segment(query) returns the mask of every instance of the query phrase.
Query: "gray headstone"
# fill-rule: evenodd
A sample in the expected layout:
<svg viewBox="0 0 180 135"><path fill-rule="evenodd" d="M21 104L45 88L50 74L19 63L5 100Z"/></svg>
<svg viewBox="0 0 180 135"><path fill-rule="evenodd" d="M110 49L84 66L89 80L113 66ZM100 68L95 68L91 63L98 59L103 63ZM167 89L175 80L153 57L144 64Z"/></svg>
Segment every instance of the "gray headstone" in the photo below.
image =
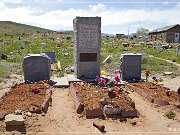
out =
<svg viewBox="0 0 180 135"><path fill-rule="evenodd" d="M57 62L56 57L56 56L55 52L44 52L47 56L51 58L51 62L54 63L56 63Z"/></svg>
<svg viewBox="0 0 180 135"><path fill-rule="evenodd" d="M45 49L47 47L46 43L41 43L42 49Z"/></svg>
<svg viewBox="0 0 180 135"><path fill-rule="evenodd" d="M120 67L121 75L121 79L125 81L137 81L141 80L141 56L142 58L141 54L135 54L129 53L131 54L121 54L120 62L121 60Z"/></svg>
<svg viewBox="0 0 180 135"><path fill-rule="evenodd" d="M101 59L100 56L100 52L101 44L100 46L101 34L101 18L99 17L76 17L73 21L74 32L75 38L74 52L75 68L75 74L78 79L93 79L100 75L100 63Z"/></svg>
<svg viewBox="0 0 180 135"><path fill-rule="evenodd" d="M24 79L26 81L34 82L46 79L46 78L50 78L51 64L51 60L47 55L39 54L31 54L27 56L24 59L23 63Z"/></svg>

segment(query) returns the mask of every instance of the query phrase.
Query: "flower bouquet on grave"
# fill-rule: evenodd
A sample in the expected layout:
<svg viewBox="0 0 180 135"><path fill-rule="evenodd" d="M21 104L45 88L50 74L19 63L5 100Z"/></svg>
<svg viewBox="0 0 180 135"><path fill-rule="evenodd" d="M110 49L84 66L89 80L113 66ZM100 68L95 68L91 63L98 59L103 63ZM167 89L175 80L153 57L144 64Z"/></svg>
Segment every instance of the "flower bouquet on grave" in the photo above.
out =
<svg viewBox="0 0 180 135"><path fill-rule="evenodd" d="M115 86L115 82L111 79L113 78L109 79L109 81L107 83L107 87L114 87Z"/></svg>
<svg viewBox="0 0 180 135"><path fill-rule="evenodd" d="M155 77L157 76L153 76L152 78L153 82L157 85L157 83L160 81Z"/></svg>
<svg viewBox="0 0 180 135"><path fill-rule="evenodd" d="M170 88L166 87L166 91L165 91L167 96L170 96L170 92L171 92Z"/></svg>
<svg viewBox="0 0 180 135"><path fill-rule="evenodd" d="M33 88L29 91L35 94L37 94L41 92L40 89L34 88Z"/></svg>
<svg viewBox="0 0 180 135"><path fill-rule="evenodd" d="M105 77L102 77L96 76L95 82L96 81L98 86L101 87L106 87L107 85L107 81L108 83L109 79Z"/></svg>
<svg viewBox="0 0 180 135"><path fill-rule="evenodd" d="M45 83L48 83L49 81L49 77L44 77L46 78L42 81Z"/></svg>
<svg viewBox="0 0 180 135"><path fill-rule="evenodd" d="M150 74L150 70L145 70L146 80L147 83L148 79L148 78Z"/></svg>

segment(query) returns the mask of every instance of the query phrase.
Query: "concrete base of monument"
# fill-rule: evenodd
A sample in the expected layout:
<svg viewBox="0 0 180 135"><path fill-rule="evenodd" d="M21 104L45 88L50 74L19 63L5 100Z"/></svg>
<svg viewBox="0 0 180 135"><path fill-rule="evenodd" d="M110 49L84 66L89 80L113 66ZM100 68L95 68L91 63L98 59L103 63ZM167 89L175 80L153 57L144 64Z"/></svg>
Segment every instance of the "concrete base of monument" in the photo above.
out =
<svg viewBox="0 0 180 135"><path fill-rule="evenodd" d="M69 87L69 83L67 77L52 77L51 80L57 83L53 86L56 87Z"/></svg>
<svg viewBox="0 0 180 135"><path fill-rule="evenodd" d="M72 82L81 82L82 80L77 78L75 75L71 74L68 74L66 75L68 80L69 84Z"/></svg>

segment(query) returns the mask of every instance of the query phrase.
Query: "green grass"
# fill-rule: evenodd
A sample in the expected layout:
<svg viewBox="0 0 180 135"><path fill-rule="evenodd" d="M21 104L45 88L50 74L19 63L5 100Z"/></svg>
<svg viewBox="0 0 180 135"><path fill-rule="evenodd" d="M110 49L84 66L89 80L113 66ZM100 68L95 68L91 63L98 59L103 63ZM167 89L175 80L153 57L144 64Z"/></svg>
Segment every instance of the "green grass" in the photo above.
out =
<svg viewBox="0 0 180 135"><path fill-rule="evenodd" d="M174 61L180 64L180 52L178 57L177 55L176 57L175 49L163 50L162 49L158 51L157 50L152 48L149 48L145 50L146 53L160 58L167 59L173 61Z"/></svg>
<svg viewBox="0 0 180 135"><path fill-rule="evenodd" d="M32 33L37 31L42 32L49 32L50 30L42 28L37 27L24 24L16 23L17 22L5 21L0 21L0 29L1 33L0 34L11 34L26 33Z"/></svg>
<svg viewBox="0 0 180 135"><path fill-rule="evenodd" d="M32 43L25 45L25 49L20 49L19 46L24 43L23 41L29 39L27 40L32 40L32 35L22 37L22 40L17 40L18 36L18 35L14 34L13 38L9 38L14 41L13 42L9 42L7 41L2 44L1 43L0 53L4 53L8 55L8 59L4 61L11 63L18 63L22 65L23 60L26 55L32 53L40 53L48 51L54 51L56 54L57 60L60 60L63 72L66 67L70 67L74 64L73 55L72 40L66 41L68 40L63 39L64 43L62 44L60 48L56 48L57 37L62 39L62 34L61 35L57 34L55 34L55 41L53 41L49 38L46 36L42 37L38 35L35 35L34 43ZM101 65L103 65L102 63L105 58L109 55L113 55L113 63L116 65L120 63L120 55L123 53L137 53L141 52L142 49L144 49L146 54L149 54L158 57L172 60L175 59L177 63L179 62L180 64L180 56L175 56L175 52L172 50L162 50L158 51L152 48L148 48L144 45L143 47L142 45L134 48L130 47L124 47L120 44L123 42L129 42L126 40L114 40L114 44L112 44L112 38L107 40L106 38L102 38L101 45ZM165 61L153 58L145 57L142 63L142 70L143 70L147 69L156 71L160 73L164 72L165 71L178 71L178 68L172 64L165 62ZM41 43L46 43L48 48L42 49ZM70 34L71 33L65 33L67 34L63 34L64 37ZM65 56L65 52L66 53L70 54L67 56ZM18 73L22 73L22 69L21 71L18 71ZM133 41L131 42L135 42L137 41ZM1 59L0 62L2 61Z"/></svg>
<svg viewBox="0 0 180 135"><path fill-rule="evenodd" d="M147 69L152 71L156 71L160 73L162 73L166 71L170 71L174 72L178 71L178 67L177 66L172 64L165 61L154 58L149 57L145 57L143 60L142 64L142 68L140 69L145 70Z"/></svg>

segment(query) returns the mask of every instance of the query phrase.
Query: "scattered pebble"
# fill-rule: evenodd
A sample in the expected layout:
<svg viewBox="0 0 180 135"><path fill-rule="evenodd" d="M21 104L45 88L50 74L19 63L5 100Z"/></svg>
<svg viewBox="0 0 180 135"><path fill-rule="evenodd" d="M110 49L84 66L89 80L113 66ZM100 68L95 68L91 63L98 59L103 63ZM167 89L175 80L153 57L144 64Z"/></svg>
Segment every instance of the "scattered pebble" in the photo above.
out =
<svg viewBox="0 0 180 135"><path fill-rule="evenodd" d="M31 112L27 112L26 114L28 117L32 117L32 113Z"/></svg>
<svg viewBox="0 0 180 135"><path fill-rule="evenodd" d="M22 115L22 110L18 109L19 110L15 110L15 115Z"/></svg>
<svg viewBox="0 0 180 135"><path fill-rule="evenodd" d="M41 115L41 116L45 116L45 115L44 111Z"/></svg>
<svg viewBox="0 0 180 135"><path fill-rule="evenodd" d="M132 125L136 125L138 123L136 121L132 121L131 123Z"/></svg>

